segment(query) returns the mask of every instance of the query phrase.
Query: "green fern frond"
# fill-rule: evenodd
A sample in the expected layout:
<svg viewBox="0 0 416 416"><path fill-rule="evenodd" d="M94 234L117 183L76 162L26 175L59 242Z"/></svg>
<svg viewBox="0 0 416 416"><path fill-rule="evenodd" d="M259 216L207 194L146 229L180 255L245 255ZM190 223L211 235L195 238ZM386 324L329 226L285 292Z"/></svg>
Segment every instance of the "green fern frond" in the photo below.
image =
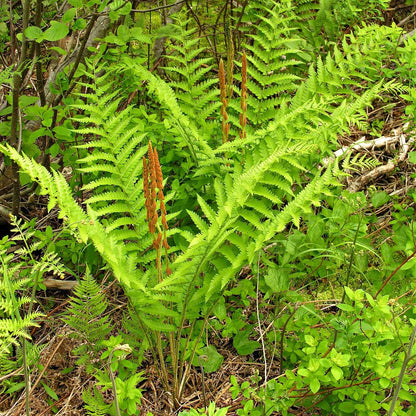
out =
<svg viewBox="0 0 416 416"><path fill-rule="evenodd" d="M108 415L111 410L111 404L107 404L101 394L99 390L95 387L93 387L93 391L88 390L88 389L84 391L82 395L83 399L86 404L85 408L86 408L89 416L104 416Z"/></svg>
<svg viewBox="0 0 416 416"><path fill-rule="evenodd" d="M192 156L194 163L198 165L200 159L204 159L213 157L212 151L196 126L182 110L178 102L175 94L172 88L164 81L153 74L135 61L129 58L125 58L121 70L129 70L133 72L138 79L146 80L148 83L148 89L150 93L155 93L161 105L168 110L169 119L176 128L178 132L188 147Z"/></svg>
<svg viewBox="0 0 416 416"><path fill-rule="evenodd" d="M74 294L70 299L70 305L67 310L63 319L73 330L76 335L84 341L88 343L89 347L84 351L79 350L78 352L85 356L80 358L86 361L90 353L98 353L102 347L102 343L109 335L112 328L108 319L104 314L108 306L108 303L98 284L88 272L74 289Z"/></svg>
<svg viewBox="0 0 416 416"><path fill-rule="evenodd" d="M200 57L206 48L200 47L196 47L201 40L191 36L195 33L196 29L186 30L188 22L185 21L176 23L178 34L177 41L171 47L172 51L167 54L168 61L173 61L174 65L163 68L168 72L173 80L172 85L175 90L178 102L186 115L198 126L202 127L207 121L209 117L213 116L220 106L219 91L216 87L218 81L214 78L207 78L208 73L212 71L212 58Z"/></svg>

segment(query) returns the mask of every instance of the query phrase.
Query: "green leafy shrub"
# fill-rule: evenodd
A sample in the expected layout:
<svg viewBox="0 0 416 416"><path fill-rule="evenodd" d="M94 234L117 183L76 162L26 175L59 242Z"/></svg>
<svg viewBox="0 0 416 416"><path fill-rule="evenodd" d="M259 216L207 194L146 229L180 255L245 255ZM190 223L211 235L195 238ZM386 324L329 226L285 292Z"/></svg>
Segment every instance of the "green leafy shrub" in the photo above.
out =
<svg viewBox="0 0 416 416"><path fill-rule="evenodd" d="M227 414L228 408L229 407L217 409L215 405L215 403L210 403L206 410L201 409L197 410L193 409L186 411L179 412L179 416L196 416L200 415L209 416L224 416Z"/></svg>
<svg viewBox="0 0 416 416"><path fill-rule="evenodd" d="M283 322L289 318L285 314L274 323L277 329L284 327L283 354L284 361L280 363L281 367L281 376L268 381L264 387L252 382L246 381L240 385L235 377L232 377L232 393L235 399L240 392L244 396L242 409L236 412L240 415L270 415L274 412L281 412L284 416L291 406L302 406L309 409L318 409L323 415L378 415L381 409L389 410L389 403L386 399L386 390L393 388L402 366L406 344L412 333L414 320L401 315L401 307L384 295L376 299L361 290L353 291L346 286L347 302L337 305L341 313L337 315L330 314L322 315L303 305L298 308L287 325ZM413 403L414 390L411 374L406 373L399 395L399 404L396 408L396 414L404 416L407 400Z"/></svg>

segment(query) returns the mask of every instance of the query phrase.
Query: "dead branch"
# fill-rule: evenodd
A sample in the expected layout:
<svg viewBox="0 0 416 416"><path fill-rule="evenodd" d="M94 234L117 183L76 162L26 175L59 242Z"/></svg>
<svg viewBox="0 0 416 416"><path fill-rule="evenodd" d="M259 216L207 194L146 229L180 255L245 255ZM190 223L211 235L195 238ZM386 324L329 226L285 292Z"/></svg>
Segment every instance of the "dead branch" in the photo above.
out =
<svg viewBox="0 0 416 416"><path fill-rule="evenodd" d="M377 149L384 148L389 149L393 144L397 144L399 151L395 158L390 160L386 164L377 167L370 171L365 173L358 177L353 179L349 184L347 188L350 192L357 192L361 190L370 182L375 180L382 175L387 175L394 171L396 167L406 159L411 144L415 142L415 138L411 137L407 139L403 131L406 131L408 127L408 122L403 127L393 130L393 136L384 136L371 140L367 140L363 137L350 146L344 146L333 153L333 156L323 159L323 165L326 166L337 158L345 156L346 154L365 151L371 151Z"/></svg>
<svg viewBox="0 0 416 416"><path fill-rule="evenodd" d="M42 282L46 287L48 289L71 290L80 283L76 282L78 281L67 280L51 279L49 278L42 281L44 282Z"/></svg>

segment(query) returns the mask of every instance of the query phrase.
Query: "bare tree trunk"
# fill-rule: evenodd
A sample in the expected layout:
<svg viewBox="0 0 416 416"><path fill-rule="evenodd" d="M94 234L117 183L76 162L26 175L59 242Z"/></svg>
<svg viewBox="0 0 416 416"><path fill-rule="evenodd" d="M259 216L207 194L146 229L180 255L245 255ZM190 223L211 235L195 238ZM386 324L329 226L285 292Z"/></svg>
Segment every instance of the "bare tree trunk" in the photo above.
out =
<svg viewBox="0 0 416 416"><path fill-rule="evenodd" d="M166 36L157 39L154 43L153 49L154 59L154 63L157 63L162 57L165 51L165 45L167 38ZM173 19L170 16L180 11L185 3L179 0L173 4L168 13L166 13L165 18L164 25L167 25L173 23Z"/></svg>
<svg viewBox="0 0 416 416"><path fill-rule="evenodd" d="M23 5L22 46L18 64L13 76L12 103L12 113L10 139L9 144L20 152L21 142L22 126L19 105L20 90L22 85L22 75L26 61L27 55L27 49L28 43L24 32L28 25L29 20L30 0L24 0ZM12 162L12 176L13 186L12 209L13 215L18 215L20 208L20 187L19 166L14 162Z"/></svg>

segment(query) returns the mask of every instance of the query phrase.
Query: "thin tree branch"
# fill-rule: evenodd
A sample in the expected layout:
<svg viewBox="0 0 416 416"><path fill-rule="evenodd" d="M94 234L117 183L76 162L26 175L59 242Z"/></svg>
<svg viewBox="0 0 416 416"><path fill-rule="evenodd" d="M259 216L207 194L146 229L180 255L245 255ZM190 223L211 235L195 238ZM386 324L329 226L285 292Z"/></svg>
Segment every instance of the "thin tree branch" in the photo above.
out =
<svg viewBox="0 0 416 416"><path fill-rule="evenodd" d="M182 3L184 3L188 0L180 0L172 4L167 5L163 5L155 8L142 10L138 9L132 9L131 12L138 13L147 13L169 8Z"/></svg>

